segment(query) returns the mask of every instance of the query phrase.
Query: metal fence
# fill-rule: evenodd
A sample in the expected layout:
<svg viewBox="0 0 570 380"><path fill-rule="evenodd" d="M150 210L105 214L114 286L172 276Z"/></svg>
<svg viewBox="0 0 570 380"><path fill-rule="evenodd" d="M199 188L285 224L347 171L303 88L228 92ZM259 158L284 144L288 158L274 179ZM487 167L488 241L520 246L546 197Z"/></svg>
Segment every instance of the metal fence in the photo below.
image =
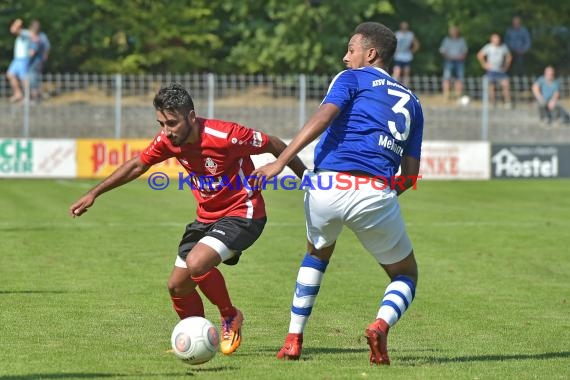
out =
<svg viewBox="0 0 570 380"><path fill-rule="evenodd" d="M190 90L199 116L230 120L286 138L291 138L318 106L328 87L332 76L298 75L270 76L266 75L162 74L128 75L75 74L45 74L42 79L42 100L30 100L28 90L24 100L18 103L9 103L11 92L6 79L0 78L0 137L74 138L152 137L158 131L151 99L163 83L178 82ZM488 140L496 142L570 142L570 128L562 125L548 128L539 121L537 108L532 98L531 89L535 77L512 77L510 81L513 104L508 110L500 103L490 105L483 77L469 77L464 80L464 93L470 98L448 100L443 98L440 76L414 76L409 85L419 96L423 106L425 121L424 138L431 140ZM570 95L570 77L560 78L562 89L561 94L567 108ZM497 99L502 100L497 88Z"/></svg>

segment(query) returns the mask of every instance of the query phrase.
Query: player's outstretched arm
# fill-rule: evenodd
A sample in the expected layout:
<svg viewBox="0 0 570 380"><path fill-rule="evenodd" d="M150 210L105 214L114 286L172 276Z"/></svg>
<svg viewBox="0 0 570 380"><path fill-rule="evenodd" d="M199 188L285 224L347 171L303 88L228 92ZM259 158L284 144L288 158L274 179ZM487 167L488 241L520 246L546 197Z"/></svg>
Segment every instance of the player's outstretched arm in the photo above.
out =
<svg viewBox="0 0 570 380"><path fill-rule="evenodd" d="M262 178L270 179L279 174L288 163L305 147L311 142L321 135L340 111L338 107L330 103L325 103L319 108L296 135L292 141L281 153L275 162L262 166L254 171L253 175L258 177L256 185L261 186Z"/></svg>
<svg viewBox="0 0 570 380"><path fill-rule="evenodd" d="M268 136L269 140L267 147L267 152L273 154L277 159L283 151L287 148L287 145L279 138L275 136ZM302 179L303 174L306 169L306 167L299 157L297 155L287 164L300 179Z"/></svg>
<svg viewBox="0 0 570 380"><path fill-rule="evenodd" d="M86 212L93 204L96 198L100 195L112 189L120 186L137 178L147 171L149 167L142 162L139 157L136 157L126 162L118 168L110 175L90 190L78 200L70 206L69 211L70 215L74 217L79 216Z"/></svg>
<svg viewBox="0 0 570 380"><path fill-rule="evenodd" d="M412 156L404 156L401 161L401 167L400 176L405 179L404 181L399 183L395 185L395 189L398 195L402 194L405 191L411 187L415 188L416 180L417 182L420 166L420 161L416 158Z"/></svg>

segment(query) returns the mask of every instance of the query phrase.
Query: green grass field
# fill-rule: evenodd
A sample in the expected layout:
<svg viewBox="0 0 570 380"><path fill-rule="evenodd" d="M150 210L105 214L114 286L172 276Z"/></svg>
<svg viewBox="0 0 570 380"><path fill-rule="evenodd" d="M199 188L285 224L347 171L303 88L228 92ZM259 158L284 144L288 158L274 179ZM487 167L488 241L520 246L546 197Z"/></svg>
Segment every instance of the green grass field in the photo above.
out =
<svg viewBox="0 0 570 380"><path fill-rule="evenodd" d="M289 310L298 266L304 253L305 239L302 191L267 191L269 222L262 237L244 256L237 267L222 267L234 302L245 314L242 347L231 357L218 356L202 366L188 366L168 353L170 333L177 320L165 287L184 225L195 217L191 194L173 189L153 192L142 180L103 195L89 212L76 220L67 215L68 206L96 182L63 180L0 180L0 379L185 379L191 378L240 379L569 379L570 369L570 181L423 182L400 199L420 267L420 280L415 302L390 335L391 367L370 367L363 330L374 318L388 278L347 229L341 236L306 331L303 358L298 362L281 362L274 359L288 328ZM207 316L218 324L218 312L205 300Z"/></svg>

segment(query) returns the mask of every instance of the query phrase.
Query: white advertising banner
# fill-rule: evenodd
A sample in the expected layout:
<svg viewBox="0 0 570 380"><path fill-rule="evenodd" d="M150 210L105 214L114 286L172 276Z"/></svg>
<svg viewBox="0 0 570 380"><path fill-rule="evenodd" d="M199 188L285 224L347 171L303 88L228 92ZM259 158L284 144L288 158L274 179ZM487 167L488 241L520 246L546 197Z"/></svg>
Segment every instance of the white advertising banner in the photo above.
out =
<svg viewBox="0 0 570 380"><path fill-rule="evenodd" d="M76 177L76 145L75 140L67 139L8 139L4 138L0 140L0 177L21 178L72 178Z"/></svg>
<svg viewBox="0 0 570 380"><path fill-rule="evenodd" d="M420 175L422 175L422 180L439 179L490 179L490 144L487 142L464 142L442 141L424 141L422 147L422 153L420 169Z"/></svg>
<svg viewBox="0 0 570 380"><path fill-rule="evenodd" d="M66 139L0 139L0 178L76 178L78 171L76 149L77 145L76 140ZM423 141L420 173L422 180L437 179L490 179L490 145L486 142L460 142L438 141ZM313 153L316 142L312 142L299 155L309 169L313 167ZM269 154L253 156L254 164L258 167L275 159ZM288 167L283 174L292 174Z"/></svg>

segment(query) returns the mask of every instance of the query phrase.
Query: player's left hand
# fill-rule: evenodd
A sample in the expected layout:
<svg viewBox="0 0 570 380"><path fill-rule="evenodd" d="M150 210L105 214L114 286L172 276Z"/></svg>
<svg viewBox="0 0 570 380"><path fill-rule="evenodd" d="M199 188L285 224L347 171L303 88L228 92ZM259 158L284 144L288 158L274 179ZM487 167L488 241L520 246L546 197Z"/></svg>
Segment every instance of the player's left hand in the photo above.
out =
<svg viewBox="0 0 570 380"><path fill-rule="evenodd" d="M72 217L80 216L86 212L87 212L88 208L93 205L95 198L94 196L88 193L73 204L69 207L69 212Z"/></svg>
<svg viewBox="0 0 570 380"><path fill-rule="evenodd" d="M285 168L276 161L271 163L267 164L256 169L252 172L252 176L256 177L254 181L253 185L259 187L257 188L262 188L263 182L269 180L279 174Z"/></svg>

